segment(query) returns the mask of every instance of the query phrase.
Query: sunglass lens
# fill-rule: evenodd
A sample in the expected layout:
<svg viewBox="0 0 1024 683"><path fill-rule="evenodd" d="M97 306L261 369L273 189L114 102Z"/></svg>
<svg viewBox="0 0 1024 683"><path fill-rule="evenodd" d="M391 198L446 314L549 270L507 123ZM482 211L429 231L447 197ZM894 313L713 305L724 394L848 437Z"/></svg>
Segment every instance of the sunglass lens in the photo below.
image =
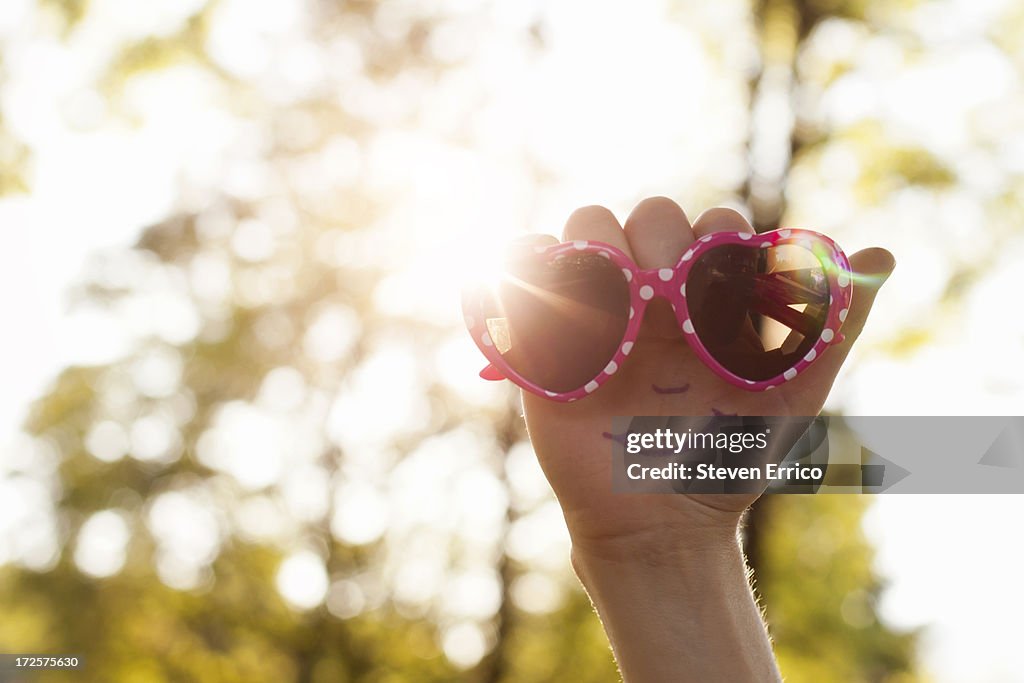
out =
<svg viewBox="0 0 1024 683"><path fill-rule="evenodd" d="M686 296L691 322L701 343L716 360L735 375L753 381L770 379L783 373L807 354L820 337L827 317L830 301L828 281L820 260L810 249L793 243L764 248L742 245L725 245L707 250L693 265L686 283Z"/></svg>
<svg viewBox="0 0 1024 683"><path fill-rule="evenodd" d="M485 320L488 334L495 348L512 369L526 380L548 391L564 393L579 389L595 378L613 358L623 340L629 320L630 299L629 286L621 269L605 257L590 252L576 252L551 259L538 258L520 259L510 263L500 282L491 289L485 300Z"/></svg>

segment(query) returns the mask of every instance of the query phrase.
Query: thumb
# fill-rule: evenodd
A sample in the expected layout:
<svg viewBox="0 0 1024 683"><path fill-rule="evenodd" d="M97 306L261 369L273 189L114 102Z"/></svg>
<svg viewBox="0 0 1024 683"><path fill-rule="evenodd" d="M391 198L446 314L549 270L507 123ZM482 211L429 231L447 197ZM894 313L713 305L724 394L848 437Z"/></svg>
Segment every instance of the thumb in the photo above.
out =
<svg viewBox="0 0 1024 683"><path fill-rule="evenodd" d="M831 383L863 329L879 290L895 268L895 258L890 252L882 248L870 248L853 254L850 258L853 286L853 292L851 306L841 329L844 339L841 343L834 345L807 371L806 375L814 375Z"/></svg>

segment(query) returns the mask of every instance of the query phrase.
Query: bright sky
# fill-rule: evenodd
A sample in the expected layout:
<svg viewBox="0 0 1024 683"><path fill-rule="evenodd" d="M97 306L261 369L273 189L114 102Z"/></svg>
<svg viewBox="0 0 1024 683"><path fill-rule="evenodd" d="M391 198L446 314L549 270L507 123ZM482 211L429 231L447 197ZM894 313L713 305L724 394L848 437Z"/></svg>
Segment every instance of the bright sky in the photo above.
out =
<svg viewBox="0 0 1024 683"><path fill-rule="evenodd" d="M738 70L749 56L740 46L710 59L702 35L741 35L742 8L732 3L689 3L687 24L666 20L667 1L603 4L581 3L504 0L487 13L487 40L470 41L471 65L454 73L425 103L434 116L419 130L382 130L361 166L376 189L409 192L389 225L428 255L443 257L443 247L478 238L484 224L495 241L525 229L554 232L575 206L603 202L622 216L647 193L682 196L698 214L703 196L735 183L739 169L721 160L743 143L742 82L717 75ZM141 228L174 207L181 177L214 186L231 180L221 160L246 156L233 120L218 109L208 83L195 70L175 69L140 80L128 94L143 123L139 128L76 125L75 116L103 116L89 85L118 39L167 30L188 15L194 3L94 0L86 23L67 46L31 27L37 15L30 0L0 3L0 40L4 40L7 79L0 97L5 123L33 148L32 194L0 200L0 283L7 333L0 365L0 442L13 440L27 405L67 363L109 359L125 348L126 330L67 308L67 295L92 252L130 244ZM839 147L814 171L835 181L820 204L793 202L798 224L830 226L847 248L879 243L895 251L899 264L849 372L838 383L833 402L853 414L1019 414L1024 401L1024 377L1004 359L1020 352L1024 323L1004 315L1005 290L1016 287L1021 244L1008 244L959 318L910 358L890 359L872 350L888 327L929 309L952 262L979 242L962 229L983 219L972 197L985 196L984 188L968 187L937 207L930 199L905 196L852 219L842 185L849 182L850 161ZM937 681L1024 681L1016 647L1024 596L1017 588L1024 550L1008 540L1024 509L1021 498L883 496L866 524L879 547L879 567L890 581L883 612L895 625L931 624L923 655ZM826 103L826 117L840 125L866 115L888 116L894 130L972 168L988 168L961 134L975 110L1004 102L1019 85L1004 59L978 39L1001 3L932 3L913 20L921 33L946 46L913 68L895 69L890 48L837 30L829 49L863 52L865 67L837 88ZM231 71L258 76L271 66L258 55L301 28L300 18L254 3L226 2L209 49ZM150 514L155 531L171 517L211 532L182 536L179 525L166 528L160 576L186 583L220 545L217 521L205 518L201 500L167 493ZM382 309L409 307L456 319L457 269L422 288L424 267L404 262L377 294ZM262 420L265 429L241 445L208 446L215 467L241 472L241 484L255 488L282 475L273 445L295 436L272 420ZM277 580L282 593L298 607L326 601L341 615L352 603L330 597L353 586L328 588L317 558L300 549L283 564ZM79 565L97 576L116 571L125 523L114 513L92 518L75 553ZM373 448L372 417L355 398L333 412L331 437ZM454 149L443 140L469 91L486 93L488 103L476 118L474 150ZM544 506L513 539L510 550L539 563L564 539L556 535L540 545L515 540L540 537L558 511ZM427 442L395 476L415 479L424 459L459 472L453 445ZM451 585L451 599L466 611L489 594L488 576L468 570ZM471 664L482 647L479 632L460 622L445 635L446 652ZM240 432L232 427L278 407L233 405L223 412L210 439ZM526 58L519 37L540 10L546 19L550 50ZM476 355L467 339L455 337L439 354L446 367L476 368ZM373 488L355 485L338 496L347 505L386 514ZM509 458L518 495L537 496L526 454ZM552 589L541 573L529 574L518 592L541 608ZM377 539L386 529L347 525L342 514L334 533L355 543ZM523 166L524 149L555 174L540 190L533 187ZM468 515L435 522L486 537L493 521ZM364 371L366 384L402 358L398 348L385 348ZM400 585L440 585L424 545L415 580ZM259 467L238 469L231 458L239 448L268 450ZM459 484L466 510L481 510L473 491L489 490L483 480ZM271 520L268 502L253 498L247 520ZM278 388L304 389L286 372L274 378ZM970 351L996 338L997 352L978 356ZM466 387L483 398L490 388ZM945 87L959 83L956 99Z"/></svg>

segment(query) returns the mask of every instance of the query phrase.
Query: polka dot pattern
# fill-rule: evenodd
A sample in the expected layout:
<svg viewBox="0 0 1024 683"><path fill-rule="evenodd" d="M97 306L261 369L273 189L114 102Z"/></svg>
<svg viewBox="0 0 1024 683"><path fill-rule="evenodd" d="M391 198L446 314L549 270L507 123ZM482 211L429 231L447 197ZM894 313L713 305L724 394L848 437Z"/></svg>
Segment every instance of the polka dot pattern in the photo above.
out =
<svg viewBox="0 0 1024 683"><path fill-rule="evenodd" d="M745 232L712 233L701 237L684 252L676 268L662 268L634 273L635 268L623 254L603 243L585 240L576 240L554 245L530 245L534 252L555 263L564 263L574 252L589 251L613 262L620 268L633 299L629 312L631 334L635 335L636 301L649 302L657 295L667 295L671 307L682 318L686 318L686 283L680 282L667 292L663 283L671 283L679 270L686 270L704 244L748 242L762 250L784 243L794 244L811 251L819 258L834 287L840 290L832 304L838 312L830 312L831 327L822 330L819 345L807 351L799 363L771 381L758 381L739 378L727 372L711 358L706 359L712 369L725 380L744 389L768 391L796 378L805 366L817 360L826 346L841 340L840 327L848 319L853 276L848 261L840 249L826 237L800 229L783 229L762 235ZM600 375L578 390L563 393L526 385L513 373L506 373L513 381L538 394L554 400L573 402L597 390L602 383L621 368L622 359L631 354L635 344L633 340L621 342L620 355L609 361ZM465 307L463 314L466 327L476 336L481 349L493 348L495 343L482 323L486 304L491 298L479 291L469 291L464 296ZM681 322L681 329L686 335L696 337L693 320L688 318ZM691 338L688 343L700 347Z"/></svg>

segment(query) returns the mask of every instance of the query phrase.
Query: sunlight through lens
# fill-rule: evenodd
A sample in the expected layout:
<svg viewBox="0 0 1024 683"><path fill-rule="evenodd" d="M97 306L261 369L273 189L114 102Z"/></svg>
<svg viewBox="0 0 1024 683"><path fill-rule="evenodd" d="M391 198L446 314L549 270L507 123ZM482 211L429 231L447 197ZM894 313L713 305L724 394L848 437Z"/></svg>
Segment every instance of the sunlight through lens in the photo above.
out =
<svg viewBox="0 0 1024 683"><path fill-rule="evenodd" d="M581 388L599 374L614 356L624 336L629 319L630 302L628 285L621 270L607 259L597 255L581 253L558 257L550 261L523 259L510 264L506 275L492 291L485 304L485 324L495 348L514 371L527 380L548 391L567 392Z"/></svg>
<svg viewBox="0 0 1024 683"><path fill-rule="evenodd" d="M755 381L770 379L783 373L807 354L820 337L828 314L830 299L828 281L820 261L810 250L798 245L786 244L768 248L750 247L743 245L724 245L705 252L694 264L687 281L687 302L694 331L709 353L728 370L742 378Z"/></svg>

